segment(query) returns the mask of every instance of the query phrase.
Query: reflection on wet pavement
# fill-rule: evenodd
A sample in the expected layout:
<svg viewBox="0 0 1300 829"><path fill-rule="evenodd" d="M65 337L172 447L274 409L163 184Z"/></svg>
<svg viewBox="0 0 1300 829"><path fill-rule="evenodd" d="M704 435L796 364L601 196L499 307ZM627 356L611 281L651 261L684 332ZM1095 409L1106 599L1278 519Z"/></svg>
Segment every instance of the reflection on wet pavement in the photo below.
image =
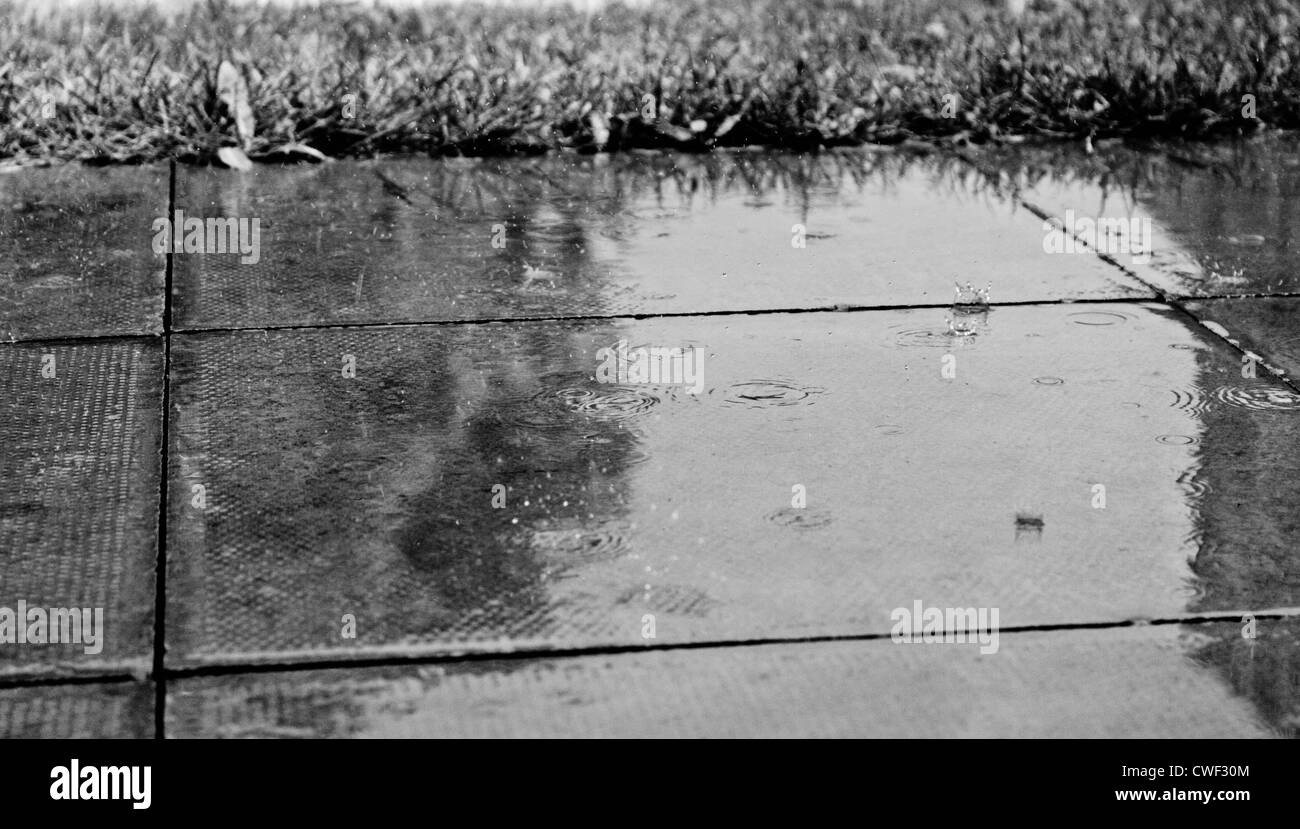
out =
<svg viewBox="0 0 1300 829"><path fill-rule="evenodd" d="M1069 210L1076 229L1089 230L1081 221L1150 220L1154 246L1149 262L1136 264L1127 250L1114 250L1116 261L1169 296L1192 297L1300 293L1300 277L1292 244L1300 235L1300 135L1278 134L1216 145L1190 144L1129 145L1104 143L1091 156L1075 144L975 152L970 156L1000 183L1052 217L1064 219Z"/></svg>
<svg viewBox="0 0 1300 829"><path fill-rule="evenodd" d="M165 258L151 249L153 219L166 215L168 196L168 168L94 169L70 165L60 168L27 170L19 174L0 174L0 342L38 338L159 333L162 329Z"/></svg>
<svg viewBox="0 0 1300 829"><path fill-rule="evenodd" d="M178 328L193 328L673 313L947 303L954 279L995 284L999 301L1152 297L1151 291L1092 257L1044 257L1039 221L958 159L888 153L848 152L809 157L743 153L694 156L667 155L460 162L402 161L329 165L313 170L268 168L237 178L215 170L183 170L176 204L189 215L261 218L261 261L241 266L238 256L176 256Z"/></svg>
<svg viewBox="0 0 1300 829"><path fill-rule="evenodd" d="M1300 333L1295 322L1300 318L1300 297L1255 297L1247 299L1220 299L1186 303L1189 310L1200 320L1230 340L1236 340L1244 352L1245 364L1255 362L1256 374L1266 368L1295 380L1300 377Z"/></svg>
<svg viewBox="0 0 1300 829"><path fill-rule="evenodd" d="M1297 424L1295 297L1217 298L1294 290L1289 247L1296 139L1274 136L1234 145L970 150L967 158L874 150L805 156L746 152L482 161L392 160L302 168L179 171L176 206L191 217L256 219L262 228L256 265L231 254L175 254L172 325L156 338L161 320L161 261L148 246L160 201L145 172L72 187L78 173L42 171L0 179L0 243L15 257L0 279L0 338L29 341L0 344L0 616L18 603L106 607L110 628L102 655L60 645L11 650L0 625L0 684L56 683L0 689L0 736L151 735L150 656L167 659L165 723L170 736L718 735L1029 736L1296 736L1300 730ZM897 610L923 607L995 610L1001 647L891 643ZM160 437L166 428L166 597L154 596ZM134 254L102 243L140 227ZM155 603L166 606L165 643L152 641ZM162 368L169 347L172 386L164 422ZM30 341L76 334L98 342Z"/></svg>
<svg viewBox="0 0 1300 829"><path fill-rule="evenodd" d="M1224 518L1204 480L1246 476L1279 495L1254 506L1247 520L1277 527L1279 546L1294 542L1287 492L1289 443L1254 442L1250 463L1209 425L1222 422L1236 434L1294 429L1300 408L1275 380L1237 378L1237 353L1215 336L1156 305L1085 305L993 308L986 331L969 338L939 334L949 351L899 341L899 332L944 318L943 310L215 334L177 338L171 550L177 551L170 590L183 620L168 629L176 664L334 657L400 650L421 653L888 633L891 610L921 597L938 606L1000 607L1002 627L1176 617L1181 613L1296 606L1300 581L1270 577L1267 591L1235 583L1254 572L1236 551L1209 545ZM704 349L704 385L699 395L672 384L613 386L594 381L600 350L619 341ZM356 617L357 639L340 638L343 614ZM206 508L192 507L193 486L206 488ZM656 617L653 641L642 633L646 614Z"/></svg>
<svg viewBox="0 0 1300 829"><path fill-rule="evenodd" d="M97 673L141 673L151 665L161 443L160 417L163 371L160 346L155 340L131 339L72 344L26 343L0 345L0 555L0 678ZM79 608L91 619L94 607L102 610L103 624L96 642L20 645L16 629L28 625L19 619L19 601L31 609Z"/></svg>
<svg viewBox="0 0 1300 829"><path fill-rule="evenodd" d="M1241 694L1242 683L1253 688L1251 674L1277 676L1294 667L1295 622L1286 622L1288 645L1266 635L1252 649L1232 625L1169 626L1007 635L996 659L959 647L896 646L887 640L582 656L560 660L490 661L460 665L329 670L188 680L173 685L167 708L169 733L179 737L733 737L1259 737L1297 728L1296 688L1249 696L1268 708L1265 720Z"/></svg>

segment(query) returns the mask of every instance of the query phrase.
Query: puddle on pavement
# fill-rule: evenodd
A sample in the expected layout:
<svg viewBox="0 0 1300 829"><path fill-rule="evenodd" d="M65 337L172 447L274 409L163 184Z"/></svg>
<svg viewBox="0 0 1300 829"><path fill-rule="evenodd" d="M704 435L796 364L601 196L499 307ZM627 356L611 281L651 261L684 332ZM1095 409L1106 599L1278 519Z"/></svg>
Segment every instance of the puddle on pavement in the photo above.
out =
<svg viewBox="0 0 1300 829"><path fill-rule="evenodd" d="M973 151L970 156L996 175L998 181L1014 185L1026 200L1072 227L1085 238L1094 238L1108 247L1118 262L1172 296L1226 296L1300 292L1300 271L1295 266L1300 230L1300 135L1285 133L1220 144L1162 143L1130 147L1120 143L1101 143L1091 156L1075 144ZM1133 234L1130 220L1150 221L1152 247L1148 261L1126 241L1142 242L1143 224Z"/></svg>
<svg viewBox="0 0 1300 829"><path fill-rule="evenodd" d="M1206 324L1211 324L1221 329L1229 340L1237 340L1241 348L1257 357L1256 374L1261 373L1266 366L1295 380L1300 377L1300 297L1259 297L1246 299L1220 299L1188 302L1188 307L1194 316Z"/></svg>
<svg viewBox="0 0 1300 829"><path fill-rule="evenodd" d="M1257 640L1243 640L1235 623L1002 634L996 656L980 656L976 647L897 646L887 640L579 656L565 659L493 660L457 665L340 669L179 680L168 685L167 734L182 737L702 737L1197 737L1201 738L1295 736L1300 729L1300 690L1296 683L1296 620L1260 620Z"/></svg>
<svg viewBox="0 0 1300 829"><path fill-rule="evenodd" d="M1300 589L1293 562L1300 478L1290 457L1300 419L1286 391L1272 380L1240 378L1237 353L1211 332L1154 306L1108 304L994 308L986 330L949 351L899 347L897 331L941 324L947 308L838 314L701 317L187 335L176 337L170 519L169 656L173 664L548 647L648 644L813 635L888 634L891 611L920 597L933 606L1000 608L1002 627L1170 617L1185 612L1295 606ZM599 353L619 342L703 349L703 389L696 395L672 384L598 384ZM357 620L356 640L340 637L345 613ZM206 508L193 508L193 485L206 489ZM587 404L600 400L610 416L594 416Z"/></svg>
<svg viewBox="0 0 1300 829"><path fill-rule="evenodd" d="M259 261L241 265L239 255L176 255L176 311L180 328L386 321L390 322L669 313L871 305L942 304L952 299L952 283L995 284L999 301L1147 297L1153 294L1095 257L1045 257L1039 221L958 158L885 151L845 151L812 156L735 152L696 156L666 154L475 161L419 159L325 165L315 168L258 168L251 173L185 168L179 174L177 205L190 216L258 218L261 228Z"/></svg>

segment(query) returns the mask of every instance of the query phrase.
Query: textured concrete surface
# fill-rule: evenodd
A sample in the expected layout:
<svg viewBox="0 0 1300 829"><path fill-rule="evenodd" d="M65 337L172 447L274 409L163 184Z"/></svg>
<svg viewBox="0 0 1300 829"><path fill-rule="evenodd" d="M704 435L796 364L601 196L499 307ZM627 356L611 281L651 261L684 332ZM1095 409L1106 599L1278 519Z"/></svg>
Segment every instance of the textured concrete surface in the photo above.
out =
<svg viewBox="0 0 1300 829"><path fill-rule="evenodd" d="M142 672L152 663L161 439L162 350L156 338L71 343L9 344L0 346L0 570L0 607L18 613L20 601L30 608L81 608L89 619L101 608L104 629L97 653L94 643L22 643L0 630L0 677L98 672Z"/></svg>
<svg viewBox="0 0 1300 829"><path fill-rule="evenodd" d="M707 735L712 736L1296 736L1298 720L1300 393L1263 366L1294 373L1289 207L1296 164L1282 138L1233 146L1005 150L996 163L890 151L789 155L571 157L505 162L386 161L253 171L180 170L176 207L190 217L259 220L257 263L239 264L239 253L176 253L169 315L151 221L166 214L167 181L155 171L30 171L0 177L1 296L0 392L0 736L153 736L153 680L163 682L171 736ZM1050 249L1064 239L1034 211L1153 220L1156 250L1146 265ZM5 642L5 611L22 606L105 608L104 650ZM997 610L1000 645L891 643L895 611L915 605ZM623 349L683 349L665 365L676 377L603 376L602 361ZM953 303L955 281L992 284L994 307ZM167 555L166 596L154 584L158 552ZM162 412L164 355L170 353L170 405ZM1217 219L1216 186L1235 212Z"/></svg>
<svg viewBox="0 0 1300 829"><path fill-rule="evenodd" d="M1300 297L1261 297L1244 299L1219 299L1187 302L1187 307L1201 321L1223 336L1239 342L1241 348L1254 354L1257 374L1265 366L1290 378L1292 383L1300 381L1300 329L1296 322L1300 319Z"/></svg>
<svg viewBox="0 0 1300 829"><path fill-rule="evenodd" d="M1003 635L998 654L983 656L969 644L895 644L888 641L813 643L577 657L563 660L492 661L459 665L315 671L185 680L173 684L168 706L168 733L178 737L693 737L1171 737L1237 738L1274 735L1279 730L1234 690L1222 671L1203 660L1207 650L1220 645L1234 665L1265 667L1264 645L1250 646L1230 624L1189 627L1171 626ZM1295 727L1296 684L1292 682L1283 716Z"/></svg>
<svg viewBox="0 0 1300 829"><path fill-rule="evenodd" d="M918 598L942 607L999 607L1005 627L1165 618L1185 612L1300 606L1300 582L1293 568L1261 590L1221 590L1241 568L1198 575L1207 477L1242 472L1236 442L1215 432L1211 405L1240 430L1298 432L1300 396L1268 378L1237 378L1238 353L1210 332L1155 305L1077 305L994 308L975 337L948 336L942 310L658 319L654 320L215 334L176 338L173 438L169 657L175 664L332 656L348 653L642 644L642 616L655 614L658 643L888 632L891 611ZM702 349L700 392L676 384L597 383L598 350L620 341ZM1276 497L1250 516L1292 548L1299 537L1286 499ZM1260 465L1292 463L1289 441L1261 444ZM356 616L357 638L341 637L343 614ZM194 486L205 488L206 507L193 507ZM356 358L356 377L343 377L348 354Z"/></svg>
<svg viewBox="0 0 1300 829"><path fill-rule="evenodd" d="M154 736L154 689L151 682L121 682L0 688L0 739L146 739Z"/></svg>
<svg viewBox="0 0 1300 829"><path fill-rule="evenodd" d="M1149 290L1091 256L1044 256L1039 220L990 187L964 163L886 153L851 152L812 157L758 155L590 157L501 162L386 162L328 165L313 170L263 168L242 177L215 170L181 170L176 206L188 215L261 218L260 260L246 265L235 255L177 255L177 328L197 328L706 312L864 305L944 304L952 300L954 280L993 283L998 302L1153 296Z"/></svg>
<svg viewBox="0 0 1300 829"><path fill-rule="evenodd" d="M108 169L69 165L0 175L0 341L60 337L150 334L162 331L165 256L152 252L152 221L167 214L169 173L166 166Z"/></svg>
<svg viewBox="0 0 1300 829"><path fill-rule="evenodd" d="M1272 134L1250 140L1216 145L1196 144L1129 145L1103 141L1091 155L1078 145L973 151L971 157L1010 190L1054 219L1070 221L1077 234L1090 235L1098 221L1126 220L1149 221L1153 248L1148 261L1135 260L1128 248L1121 248L1122 233L1115 237L1114 259L1138 278L1172 297L1241 296L1300 293L1300 271L1296 267L1296 244L1300 236L1300 135Z"/></svg>

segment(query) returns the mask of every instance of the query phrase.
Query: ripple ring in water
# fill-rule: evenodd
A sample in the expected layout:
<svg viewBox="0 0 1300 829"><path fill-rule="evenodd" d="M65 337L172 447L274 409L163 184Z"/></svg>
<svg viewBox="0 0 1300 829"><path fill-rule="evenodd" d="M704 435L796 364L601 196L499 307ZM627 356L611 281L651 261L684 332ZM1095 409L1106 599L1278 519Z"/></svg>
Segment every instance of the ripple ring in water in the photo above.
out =
<svg viewBox="0 0 1300 829"><path fill-rule="evenodd" d="M767 514L767 520L779 525L805 530L817 529L830 525L833 521L831 514L825 511L802 508L789 507Z"/></svg>
<svg viewBox="0 0 1300 829"><path fill-rule="evenodd" d="M762 408L772 406L786 406L797 405L815 395L824 392L823 388L810 386L800 386L786 381L774 380L754 380L731 385L727 391L725 402L753 408Z"/></svg>
<svg viewBox="0 0 1300 829"><path fill-rule="evenodd" d="M1217 389L1214 394L1215 398L1221 402L1237 407L1258 410L1291 410L1300 409L1300 396L1290 390L1266 386L1243 387L1225 386Z"/></svg>

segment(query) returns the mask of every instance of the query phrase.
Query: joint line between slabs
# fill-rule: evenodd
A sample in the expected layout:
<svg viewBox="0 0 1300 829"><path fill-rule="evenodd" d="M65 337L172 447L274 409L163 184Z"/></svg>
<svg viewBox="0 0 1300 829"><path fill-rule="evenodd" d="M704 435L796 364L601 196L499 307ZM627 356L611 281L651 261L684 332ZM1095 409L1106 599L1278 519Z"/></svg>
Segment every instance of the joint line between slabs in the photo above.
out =
<svg viewBox="0 0 1300 829"><path fill-rule="evenodd" d="M174 272L174 254L170 249L167 254L164 285L162 346L163 344L162 411L160 431L159 481L155 579L155 606L152 671L154 686L154 739L162 741L165 737L166 676L165 674L166 625L167 513L170 470L169 444L170 440L170 360L172 317L172 296ZM174 158L169 163L168 216L175 214L177 165Z"/></svg>
<svg viewBox="0 0 1300 829"><path fill-rule="evenodd" d="M1073 237L1076 243L1093 252L1095 256L1155 294L1156 300L1191 320L1200 328L1205 328L1240 354L1246 357L1246 349L1202 324L1200 319L1182 303L1207 299L1218 299L1223 297L1182 297L1169 294L1157 285L1146 280L1122 264L1113 256L1090 245L1076 233ZM1009 198L1042 220L1049 222L1056 220L1048 212L1022 196L1017 186ZM1260 361L1266 373L1271 377L1299 395L1300 388L1294 380L1276 371L1269 365ZM991 178L990 174L975 160L961 153L955 153L956 157L987 178Z"/></svg>

